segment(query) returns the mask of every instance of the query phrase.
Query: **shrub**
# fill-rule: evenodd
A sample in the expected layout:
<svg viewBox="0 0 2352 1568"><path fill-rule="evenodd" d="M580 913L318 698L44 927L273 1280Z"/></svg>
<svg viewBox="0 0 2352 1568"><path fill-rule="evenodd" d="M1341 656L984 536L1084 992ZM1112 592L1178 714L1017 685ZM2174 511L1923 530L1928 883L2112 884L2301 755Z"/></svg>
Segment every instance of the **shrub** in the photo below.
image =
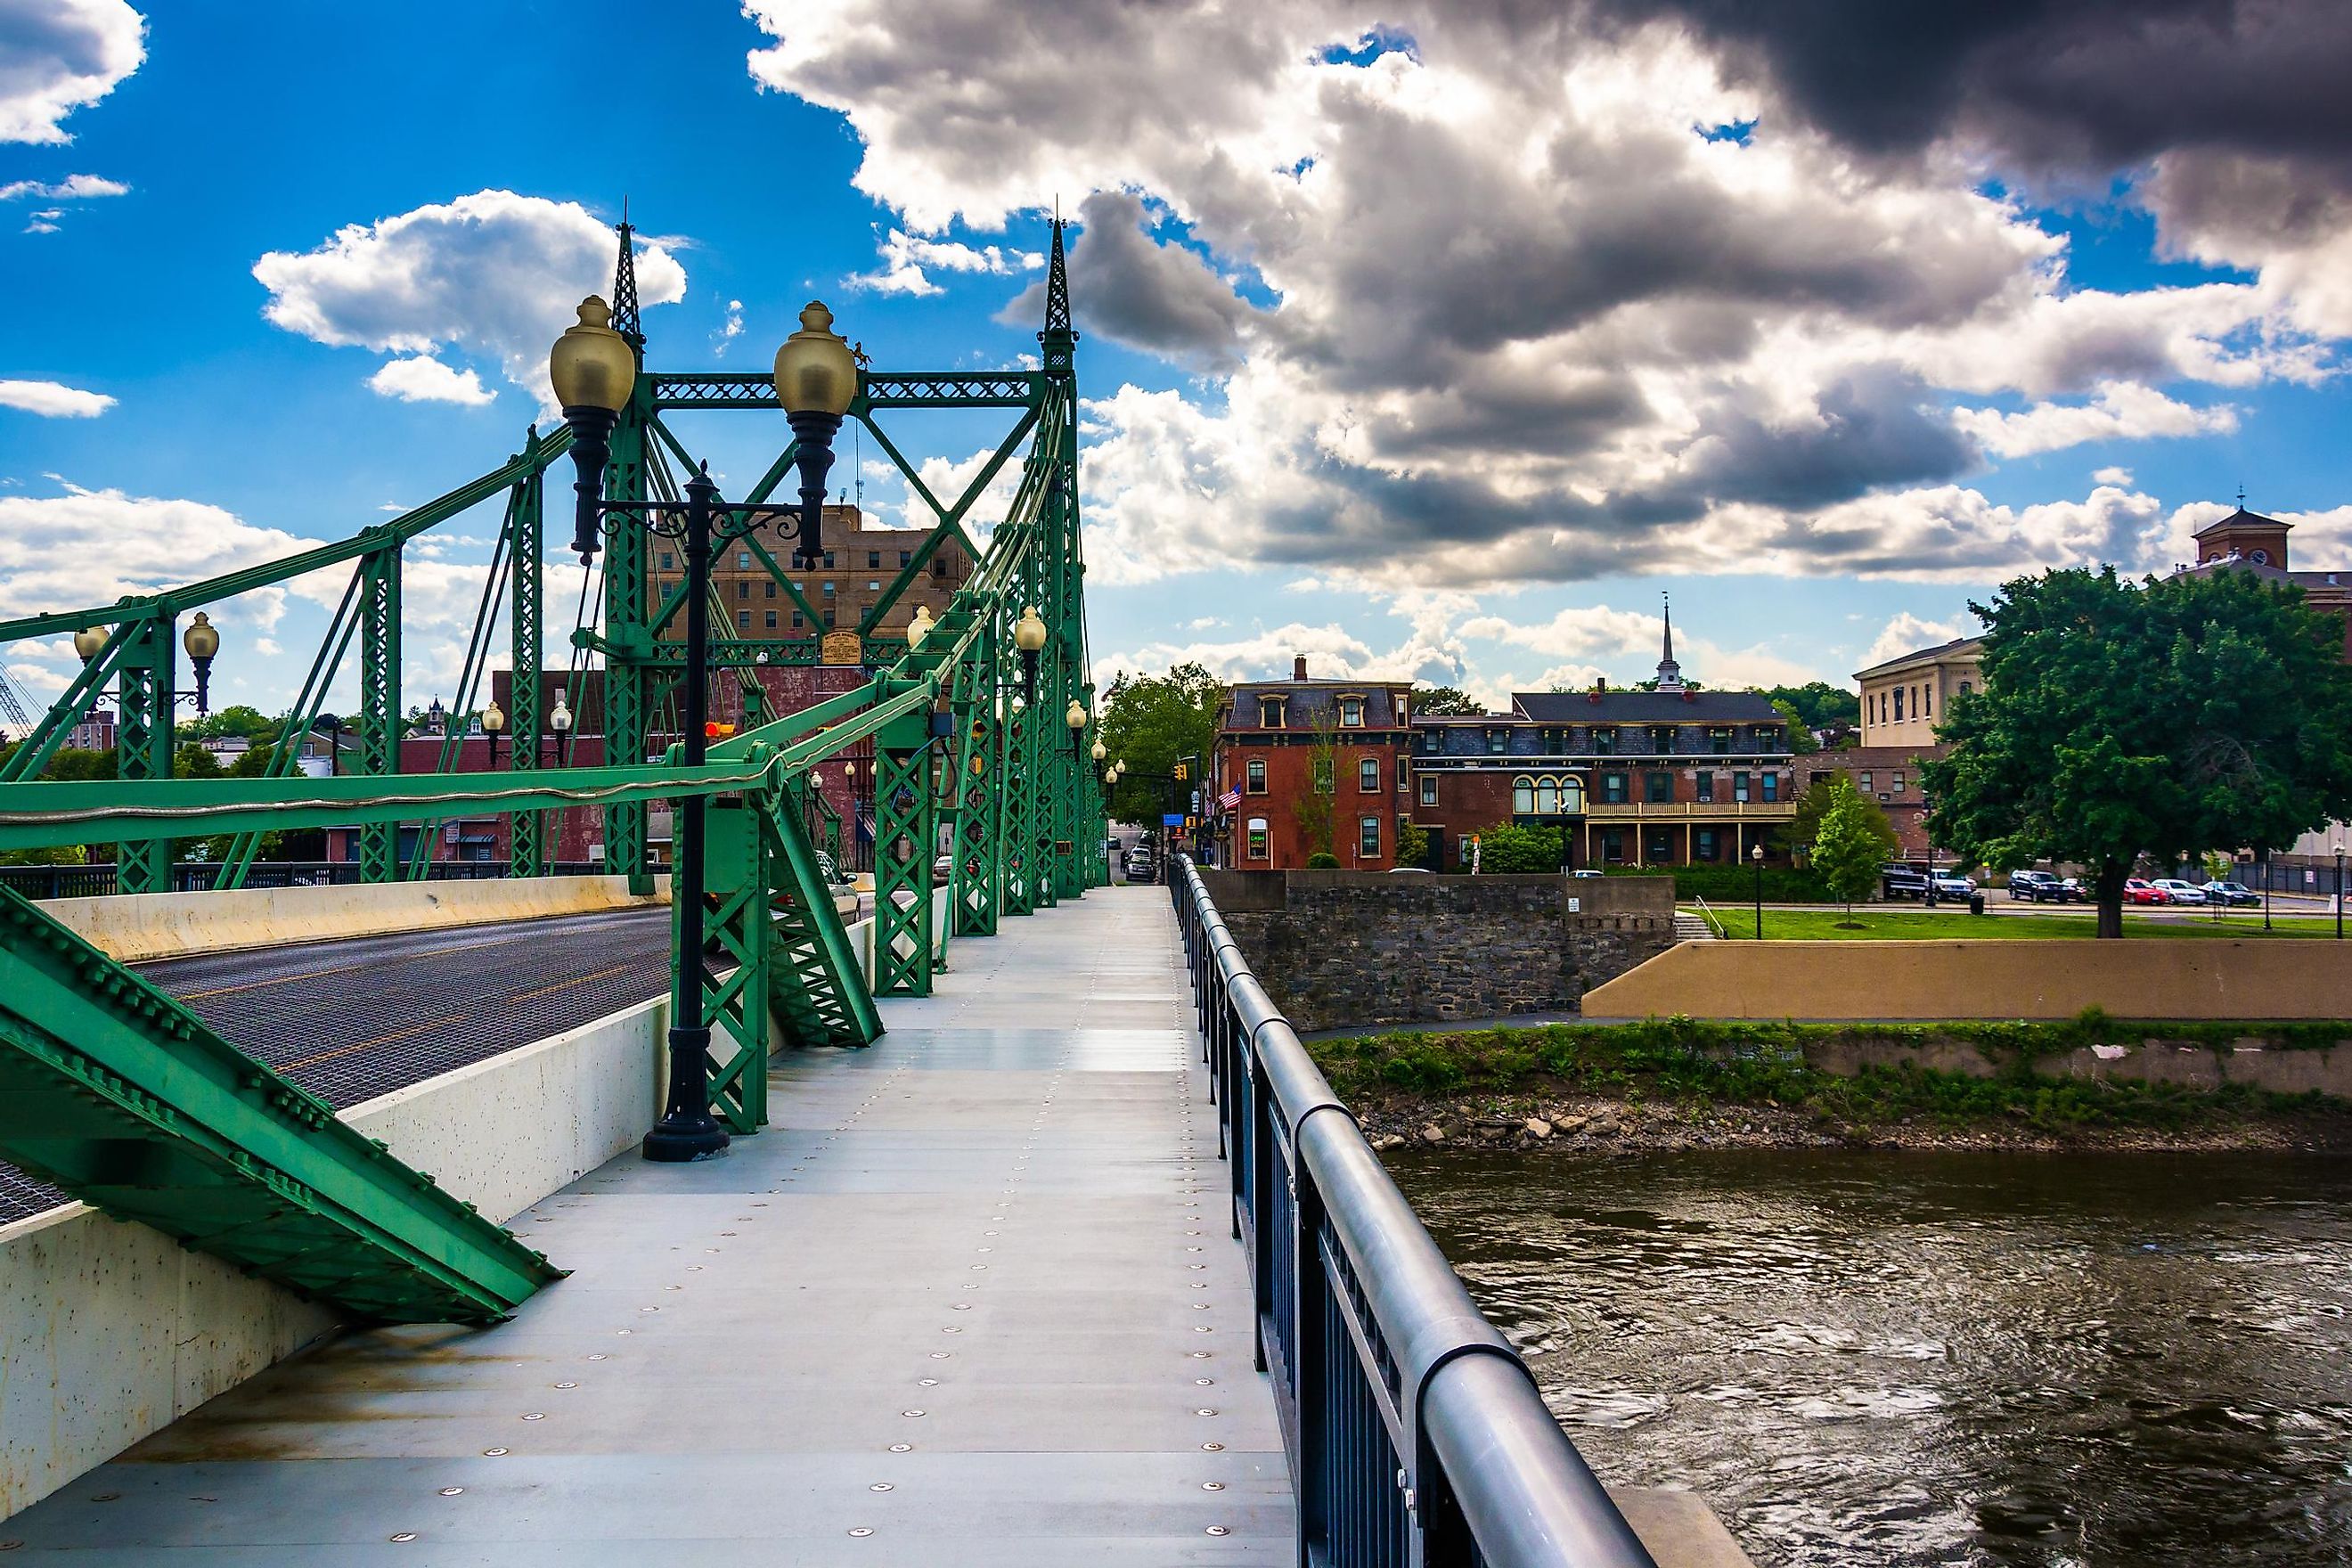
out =
<svg viewBox="0 0 2352 1568"><path fill-rule="evenodd" d="M1332 869L1340 868L1341 863L1334 854L1318 851L1309 856L1307 862L1307 869Z"/></svg>

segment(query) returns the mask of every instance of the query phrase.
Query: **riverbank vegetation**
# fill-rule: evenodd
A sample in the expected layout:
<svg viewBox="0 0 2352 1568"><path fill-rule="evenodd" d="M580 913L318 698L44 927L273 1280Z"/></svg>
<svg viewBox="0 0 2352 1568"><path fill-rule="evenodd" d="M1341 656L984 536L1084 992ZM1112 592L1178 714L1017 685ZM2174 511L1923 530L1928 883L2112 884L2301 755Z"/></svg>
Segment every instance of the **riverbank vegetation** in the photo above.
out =
<svg viewBox="0 0 2352 1568"><path fill-rule="evenodd" d="M2352 1145L2352 1103L2315 1093L2282 1094L2235 1082L2210 1087L2065 1075L2059 1059L2086 1047L2135 1046L2152 1038L2225 1051L2257 1036L2267 1051L2334 1047L2347 1034L2341 1024L2128 1024L2093 1011L2064 1021L1867 1026L1718 1023L1681 1018L1615 1025L1561 1025L1445 1033L1381 1033L1312 1042L1309 1050L1380 1147L1412 1142L1472 1146L1623 1148L1764 1145L2293 1147ZM1987 1076L1918 1066L1905 1056L1955 1060L1971 1051L1990 1065ZM1810 1059L1864 1063L1850 1074L1821 1070Z"/></svg>

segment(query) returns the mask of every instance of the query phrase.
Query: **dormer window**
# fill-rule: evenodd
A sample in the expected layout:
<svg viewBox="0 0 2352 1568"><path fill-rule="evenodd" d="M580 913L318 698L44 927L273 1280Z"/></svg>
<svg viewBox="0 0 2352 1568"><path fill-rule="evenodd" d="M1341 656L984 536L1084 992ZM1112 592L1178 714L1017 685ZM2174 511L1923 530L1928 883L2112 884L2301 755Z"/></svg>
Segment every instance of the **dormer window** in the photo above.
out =
<svg viewBox="0 0 2352 1568"><path fill-rule="evenodd" d="M1339 700L1339 725L1344 728L1360 728L1364 725L1365 700L1360 696L1343 696Z"/></svg>
<svg viewBox="0 0 2352 1568"><path fill-rule="evenodd" d="M1709 749L1712 754L1727 754L1732 749L1735 731L1730 726L1714 726L1708 731Z"/></svg>
<svg viewBox="0 0 2352 1568"><path fill-rule="evenodd" d="M1260 697L1260 708L1259 721L1262 729L1279 729L1285 727L1284 712L1286 702L1284 698L1278 696Z"/></svg>
<svg viewBox="0 0 2352 1568"><path fill-rule="evenodd" d="M1617 747L1617 731L1614 726L1595 726L1591 731L1592 748L1597 752L1606 754L1614 753Z"/></svg>

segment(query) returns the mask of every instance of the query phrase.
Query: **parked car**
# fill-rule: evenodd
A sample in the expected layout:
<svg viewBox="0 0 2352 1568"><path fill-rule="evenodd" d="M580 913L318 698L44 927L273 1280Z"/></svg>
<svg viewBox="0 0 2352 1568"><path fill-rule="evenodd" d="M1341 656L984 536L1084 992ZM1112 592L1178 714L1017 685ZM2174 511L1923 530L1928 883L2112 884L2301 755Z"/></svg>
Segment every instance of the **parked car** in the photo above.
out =
<svg viewBox="0 0 2352 1568"><path fill-rule="evenodd" d="M1597 879L1605 876L1601 870L1595 868L1576 868L1570 873L1571 878L1580 879Z"/></svg>
<svg viewBox="0 0 2352 1568"><path fill-rule="evenodd" d="M2011 899L2030 901L2065 901L2064 884L2053 873L2039 870L2022 869L2011 872L2007 883L2007 892Z"/></svg>
<svg viewBox="0 0 2352 1568"><path fill-rule="evenodd" d="M2153 885L2163 892L2167 902L2186 905L2203 905L2207 900L2203 889L2180 879L2159 879Z"/></svg>
<svg viewBox="0 0 2352 1568"><path fill-rule="evenodd" d="M2058 902L2095 902L2094 890L2079 879L2071 877L2060 879Z"/></svg>
<svg viewBox="0 0 2352 1568"><path fill-rule="evenodd" d="M2133 878L2126 879L2123 893L2125 902L2136 904L2162 904L2169 901L2163 889L2142 879Z"/></svg>
<svg viewBox="0 0 2352 1568"><path fill-rule="evenodd" d="M1882 867L1881 879L1882 897L1888 900L1904 899L1924 899L1927 887L1927 879L1924 874L1905 864L1888 864Z"/></svg>
<svg viewBox="0 0 2352 1568"><path fill-rule="evenodd" d="M2206 882L2201 886L2209 904L2217 903L2228 906L2255 905L2261 903L2261 895L2236 881L2216 879Z"/></svg>
<svg viewBox="0 0 2352 1568"><path fill-rule="evenodd" d="M1934 873L1931 879L1931 886L1937 900L1955 900L1964 902L1978 892L1978 887L1969 877L1956 870L1947 869Z"/></svg>
<svg viewBox="0 0 2352 1568"><path fill-rule="evenodd" d="M945 883L951 879L954 868L954 856L950 853L942 853L935 858L932 872L934 883Z"/></svg>
<svg viewBox="0 0 2352 1568"><path fill-rule="evenodd" d="M1428 868L1420 866L1395 866L1389 868L1390 874L1431 874Z"/></svg>
<svg viewBox="0 0 2352 1568"><path fill-rule="evenodd" d="M1153 879L1154 857L1149 848L1139 848L1130 852L1126 868L1127 878L1131 882L1150 882Z"/></svg>

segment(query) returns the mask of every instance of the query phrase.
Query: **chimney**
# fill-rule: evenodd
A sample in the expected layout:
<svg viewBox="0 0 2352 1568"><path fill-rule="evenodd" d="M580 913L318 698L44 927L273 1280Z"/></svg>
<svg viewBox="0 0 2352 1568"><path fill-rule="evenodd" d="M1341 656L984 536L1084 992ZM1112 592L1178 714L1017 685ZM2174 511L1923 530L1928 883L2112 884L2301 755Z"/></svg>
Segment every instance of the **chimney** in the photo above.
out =
<svg viewBox="0 0 2352 1568"><path fill-rule="evenodd" d="M1294 660L1294 680L1304 681L1308 679L1307 660L1305 655L1296 655Z"/></svg>

